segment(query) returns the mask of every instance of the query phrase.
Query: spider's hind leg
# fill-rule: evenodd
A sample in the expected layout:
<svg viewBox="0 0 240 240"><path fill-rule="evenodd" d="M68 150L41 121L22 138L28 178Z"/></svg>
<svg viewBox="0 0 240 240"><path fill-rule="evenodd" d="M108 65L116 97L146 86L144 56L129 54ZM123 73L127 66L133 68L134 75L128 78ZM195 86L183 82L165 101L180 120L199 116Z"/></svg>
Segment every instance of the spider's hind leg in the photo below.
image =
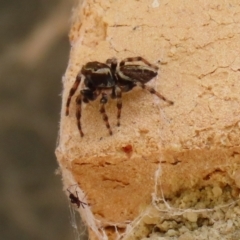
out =
<svg viewBox="0 0 240 240"><path fill-rule="evenodd" d="M137 83L137 85L141 87L142 89L146 89L148 91L152 94L154 94L161 99L171 105L175 104L174 103L173 101L169 100L162 95L158 92L152 87L150 87L146 85L141 83Z"/></svg>
<svg viewBox="0 0 240 240"><path fill-rule="evenodd" d="M156 70L157 72L159 68L158 67L158 66L152 64L142 57L140 56L136 57L132 57L126 58L121 61L119 65L122 66L126 64L124 63L131 62L135 62L139 61L144 63L150 67Z"/></svg>
<svg viewBox="0 0 240 240"><path fill-rule="evenodd" d="M105 110L105 105L107 102L108 101L107 94L103 92L102 95L101 99L100 100L100 113L101 113L106 126L108 130L110 135L112 135L112 131L108 120L108 117Z"/></svg>

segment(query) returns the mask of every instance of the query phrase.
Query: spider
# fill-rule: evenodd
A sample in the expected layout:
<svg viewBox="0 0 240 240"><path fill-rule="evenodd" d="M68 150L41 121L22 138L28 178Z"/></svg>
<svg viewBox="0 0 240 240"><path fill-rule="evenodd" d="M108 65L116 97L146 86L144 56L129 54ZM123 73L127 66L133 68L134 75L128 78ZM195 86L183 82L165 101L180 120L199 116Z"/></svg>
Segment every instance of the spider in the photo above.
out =
<svg viewBox="0 0 240 240"><path fill-rule="evenodd" d="M172 105L174 102L167 99L153 88L146 85L145 84L158 75L158 67L150 63L145 59L141 57L133 57L131 58L127 58L118 63L116 58L107 59L106 63L96 62L98 61L89 62L82 66L71 89L70 89L66 105L66 116L69 116L69 108L72 96L74 95L80 84L82 77L84 77L84 87L80 91L76 98L76 113L77 125L82 138L84 135L81 124L81 118L82 102L87 103L96 100L99 95L101 95L100 102L100 112L110 135L112 135L112 132L105 109L105 105L108 101L108 97L107 92L111 91L110 95L112 99L116 98L117 114L117 126L120 126L120 121L122 105L122 92L127 92L138 86L149 91L150 93L154 94L161 99ZM133 62L141 62L146 65L130 64Z"/></svg>
<svg viewBox="0 0 240 240"><path fill-rule="evenodd" d="M81 206L83 207L81 208L85 208L85 205L89 205L88 204L80 200L78 196L78 192L76 190L75 193L77 195L73 195L75 194L73 193L68 189L67 190L69 193L69 197L71 201L71 203L76 204L78 208Z"/></svg>

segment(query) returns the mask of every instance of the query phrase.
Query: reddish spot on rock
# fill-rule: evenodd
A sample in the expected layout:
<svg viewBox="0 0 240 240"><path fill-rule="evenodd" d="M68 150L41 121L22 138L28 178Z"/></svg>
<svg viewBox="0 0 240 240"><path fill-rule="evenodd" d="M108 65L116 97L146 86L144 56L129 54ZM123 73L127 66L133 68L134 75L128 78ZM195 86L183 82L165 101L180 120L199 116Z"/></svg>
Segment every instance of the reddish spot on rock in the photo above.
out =
<svg viewBox="0 0 240 240"><path fill-rule="evenodd" d="M123 147L122 148L122 149L125 153L130 154L133 150L133 149L132 145L129 144Z"/></svg>

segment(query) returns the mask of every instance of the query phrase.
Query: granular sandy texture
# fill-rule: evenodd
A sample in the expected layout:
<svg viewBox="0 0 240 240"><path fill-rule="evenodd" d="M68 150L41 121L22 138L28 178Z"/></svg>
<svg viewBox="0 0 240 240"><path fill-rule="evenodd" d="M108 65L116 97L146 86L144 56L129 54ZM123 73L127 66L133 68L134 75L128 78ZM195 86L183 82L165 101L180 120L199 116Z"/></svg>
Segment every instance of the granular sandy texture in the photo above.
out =
<svg viewBox="0 0 240 240"><path fill-rule="evenodd" d="M72 46L69 63L64 79L63 103L60 128L60 142L56 152L62 169L65 188L75 183L79 185L79 197L84 198L90 206L80 210L90 230L90 239L141 239L145 238L172 239L239 239L239 216L240 158L239 136L240 102L240 4L236 1L155 1L99 1L87 0L78 10L70 34L70 39ZM82 107L81 123L85 136L81 138L77 128L75 114L75 95L71 103L69 116L65 116L65 107L68 94L82 65L90 61L104 62L109 58L115 57L119 60L137 56L142 56L152 63L158 65L160 69L157 77L147 84L175 103L171 106L146 91L137 88L123 95L123 107L120 127L116 126L117 103L111 98L106 108L113 133L110 137L99 112L99 99Z"/></svg>

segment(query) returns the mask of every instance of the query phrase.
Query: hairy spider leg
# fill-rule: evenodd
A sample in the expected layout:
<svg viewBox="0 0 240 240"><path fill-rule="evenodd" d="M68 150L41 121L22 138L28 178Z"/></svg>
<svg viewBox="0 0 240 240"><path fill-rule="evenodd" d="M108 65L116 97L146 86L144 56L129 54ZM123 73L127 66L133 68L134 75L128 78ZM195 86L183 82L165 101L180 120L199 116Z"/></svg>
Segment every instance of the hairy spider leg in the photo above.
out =
<svg viewBox="0 0 240 240"><path fill-rule="evenodd" d="M115 73L117 66L117 59L115 58L111 58L106 60L106 64L110 65L111 70L114 74Z"/></svg>
<svg viewBox="0 0 240 240"><path fill-rule="evenodd" d="M76 114L77 124L81 137L85 136L84 135L82 131L81 124L81 117L82 101L82 97L81 93L77 96L76 101L76 106L77 104L76 110Z"/></svg>
<svg viewBox="0 0 240 240"><path fill-rule="evenodd" d="M171 105L175 104L174 103L173 101L169 100L162 95L153 88L141 83L137 82L136 85L140 86L142 89L146 89L148 91L152 94L154 94L161 99L166 102L170 104Z"/></svg>
<svg viewBox="0 0 240 240"><path fill-rule="evenodd" d="M117 82L117 79L115 73L116 75L117 63L117 59L115 58L111 58L106 60L106 64L110 65L111 73L113 79L116 85ZM115 86L113 86L112 89L111 98L114 99L116 98Z"/></svg>
<svg viewBox="0 0 240 240"><path fill-rule="evenodd" d="M111 96L112 99L114 99L118 96L116 96L116 91L115 87L116 86L112 87L112 91L110 96Z"/></svg>
<svg viewBox="0 0 240 240"><path fill-rule="evenodd" d="M117 126L120 126L121 108L122 110L122 90L118 87L116 87L116 91L117 103L117 110L118 108L117 117Z"/></svg>
<svg viewBox="0 0 240 240"><path fill-rule="evenodd" d="M110 58L112 59L108 59L107 58L106 63L111 66L110 67L112 75L112 76L115 82L116 85L117 81L116 75L117 63L117 59L115 58ZM114 99L117 97L116 91L116 87L114 85L112 88L111 98Z"/></svg>
<svg viewBox="0 0 240 240"><path fill-rule="evenodd" d="M156 70L157 72L159 68L158 67L158 66L152 64L145 59L139 56L140 57L134 57L126 58L121 61L119 65L120 65L120 67L124 65L125 65L125 63L129 62L133 62L140 61L144 63L150 67Z"/></svg>
<svg viewBox="0 0 240 240"><path fill-rule="evenodd" d="M102 117L108 130L109 130L109 134L112 135L112 131L108 120L108 117L105 110L105 104L106 104L108 100L107 95L106 93L102 92L102 96L100 100L100 112L102 115Z"/></svg>
<svg viewBox="0 0 240 240"><path fill-rule="evenodd" d="M69 108L72 96L73 96L77 89L80 83L81 79L81 75L80 72L77 76L75 81L71 89L70 89L66 105L66 111L65 115L68 116L69 114Z"/></svg>

